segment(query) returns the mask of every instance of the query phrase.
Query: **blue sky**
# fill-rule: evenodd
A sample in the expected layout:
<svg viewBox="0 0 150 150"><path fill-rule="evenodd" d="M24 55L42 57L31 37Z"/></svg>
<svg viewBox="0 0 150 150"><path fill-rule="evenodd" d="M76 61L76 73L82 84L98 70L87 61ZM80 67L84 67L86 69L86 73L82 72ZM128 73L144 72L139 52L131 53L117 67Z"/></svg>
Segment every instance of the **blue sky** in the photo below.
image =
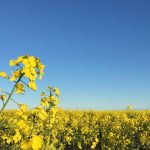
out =
<svg viewBox="0 0 150 150"><path fill-rule="evenodd" d="M113 1L109 0L96 0L92 1L86 0L62 0L47 0L42 1L38 0L26 0L22 1L10 0L6 1L2 0L0 2L0 70L5 70L8 74L13 69L9 67L8 60L16 58L21 55L28 54L39 57L46 66L44 76L42 81L37 81L38 91L34 92L28 89L25 96L14 96L18 102L27 104L34 108L39 102L39 94L49 83L61 89L61 101L60 106L64 108L95 109L124 109L129 103L136 108L150 108L150 20L150 0L129 0L123 1L117 0ZM0 79L0 87L9 91L13 85L1 78ZM8 108L15 108L14 104L10 103Z"/></svg>

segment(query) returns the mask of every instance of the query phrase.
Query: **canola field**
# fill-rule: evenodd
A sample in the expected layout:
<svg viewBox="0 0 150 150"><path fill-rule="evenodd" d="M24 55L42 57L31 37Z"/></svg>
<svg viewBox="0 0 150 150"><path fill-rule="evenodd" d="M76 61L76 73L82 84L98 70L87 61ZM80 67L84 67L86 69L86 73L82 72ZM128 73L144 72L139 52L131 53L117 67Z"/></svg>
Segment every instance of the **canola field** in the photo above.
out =
<svg viewBox="0 0 150 150"><path fill-rule="evenodd" d="M0 119L1 124L0 131L0 149L6 149L18 150L16 149L37 150L39 149L44 150L77 150L81 149L86 150L93 150L91 149L100 150L150 150L150 111L136 111L132 110L120 111L94 111L64 110L58 109L54 119L53 116L54 114L49 118L47 113L39 108L37 108L33 111L25 111L21 110L11 111L4 111Z"/></svg>
<svg viewBox="0 0 150 150"><path fill-rule="evenodd" d="M58 108L60 92L59 89L49 85L43 91L40 95L41 97L39 105L31 110L29 109L27 105L17 101L13 98L14 94L18 94L25 95L26 91L26 87L36 92L37 88L36 81L37 78L42 79L44 72L44 66L41 62L39 58L33 56L25 55L26 56L21 56L16 59L9 62L10 66L15 67L10 76L5 71L0 71L0 76L13 84L12 90L8 91L2 87L0 87L0 107L1 105L0 114L0 150L150 150L150 110L137 111L130 108L130 106L128 110L120 111L99 111L67 110L60 109ZM19 108L15 110L7 110L6 107L10 101L15 103Z"/></svg>

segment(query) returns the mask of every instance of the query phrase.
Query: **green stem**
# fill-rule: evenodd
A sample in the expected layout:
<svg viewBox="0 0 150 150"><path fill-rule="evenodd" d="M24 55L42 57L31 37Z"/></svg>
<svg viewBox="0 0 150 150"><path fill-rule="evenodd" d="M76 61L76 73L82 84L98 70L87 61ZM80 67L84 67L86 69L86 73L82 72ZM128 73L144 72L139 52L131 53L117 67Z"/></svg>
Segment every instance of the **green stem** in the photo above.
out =
<svg viewBox="0 0 150 150"><path fill-rule="evenodd" d="M18 107L19 103L18 103L13 99L11 97L10 100L11 100L15 103L16 103ZM8 95L9 95L11 94L4 91L0 91ZM3 100L3 104L4 106L4 102ZM15 81L15 83L16 83L16 82Z"/></svg>
<svg viewBox="0 0 150 150"><path fill-rule="evenodd" d="M18 104L15 100L11 99L9 100L12 100L19 108L19 102Z"/></svg>
<svg viewBox="0 0 150 150"><path fill-rule="evenodd" d="M2 101L3 103L3 107L4 105L4 101Z"/></svg>
<svg viewBox="0 0 150 150"><path fill-rule="evenodd" d="M22 80L19 80L26 85L28 87L30 86Z"/></svg>
<svg viewBox="0 0 150 150"><path fill-rule="evenodd" d="M9 96L5 103L0 111L0 113L3 111L11 98L11 97L13 94L15 90L16 86L19 82L23 76L25 74L22 74L19 79L18 79L11 92L9 95Z"/></svg>
<svg viewBox="0 0 150 150"><path fill-rule="evenodd" d="M9 95L11 93L6 92L2 90L1 92L5 93L5 94Z"/></svg>

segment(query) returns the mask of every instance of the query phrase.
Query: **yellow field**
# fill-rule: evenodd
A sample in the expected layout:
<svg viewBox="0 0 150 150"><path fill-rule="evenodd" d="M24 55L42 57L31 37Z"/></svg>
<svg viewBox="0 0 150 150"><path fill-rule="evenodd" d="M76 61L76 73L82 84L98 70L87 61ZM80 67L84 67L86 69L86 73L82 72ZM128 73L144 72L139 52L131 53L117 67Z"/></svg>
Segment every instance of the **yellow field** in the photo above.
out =
<svg viewBox="0 0 150 150"><path fill-rule="evenodd" d="M136 111L132 110L128 111L82 111L64 110L58 109L54 120L52 112L50 118L39 108L40 113L33 113L33 111L23 111L19 110L13 111L4 111L1 116L0 120L1 124L0 131L1 135L0 140L0 149L35 149L43 149L49 150L58 149L62 150L65 149L74 150L79 149L88 150L92 149L103 150L115 150L119 149L124 150L146 150L150 149L150 111Z"/></svg>

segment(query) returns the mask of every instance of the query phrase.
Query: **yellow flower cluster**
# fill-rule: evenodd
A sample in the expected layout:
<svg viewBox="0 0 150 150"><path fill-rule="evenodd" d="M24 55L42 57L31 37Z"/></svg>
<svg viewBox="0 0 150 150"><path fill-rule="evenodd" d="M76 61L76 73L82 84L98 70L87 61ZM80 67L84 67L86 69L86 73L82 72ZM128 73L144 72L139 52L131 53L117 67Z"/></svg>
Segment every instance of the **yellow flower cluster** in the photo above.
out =
<svg viewBox="0 0 150 150"><path fill-rule="evenodd" d="M1 109L0 108L0 113L5 109L9 101L11 100L15 102L17 104L12 98L12 96L14 93L15 90L17 94L24 94L25 91L24 86L25 85L35 91L37 89L36 84L36 79L38 76L41 80L44 73L44 66L41 62L39 58L32 56L24 55L26 56L21 56L19 57L15 60L10 60L10 66L15 66L18 68L14 71L12 71L12 75L10 78L5 72L1 71L0 72L0 77L6 78L7 79L15 83L10 93L3 91L0 88L0 92L6 93L8 97L6 98L6 96L2 95L1 95L0 99L3 101L3 105ZM29 82L27 83L23 81L23 77L25 77L29 79ZM56 89L56 94L59 94L59 90ZM5 98L7 100L5 101L4 103Z"/></svg>
<svg viewBox="0 0 150 150"><path fill-rule="evenodd" d="M18 105L20 109L20 110L25 111L27 110L28 106L24 104L18 104Z"/></svg>
<svg viewBox="0 0 150 150"><path fill-rule="evenodd" d="M25 92L24 87L25 86L21 83L17 83L16 86L16 92L17 94L21 94Z"/></svg>
<svg viewBox="0 0 150 150"><path fill-rule="evenodd" d="M0 76L4 78L11 80L9 81L18 82L15 80L19 80L20 81L23 76L24 76L29 79L28 87L29 87L33 90L35 91L37 89L35 80L38 76L41 80L44 73L43 70L44 72L44 67L45 67L41 62L39 58L32 56L24 55L26 56L20 56L15 60L10 60L10 66L15 66L19 67L19 68L12 72L12 76L10 78L5 72L1 71L0 72ZM18 94L22 94L24 92L24 88L23 84L19 84L19 82L16 86L16 93ZM58 92L57 89L56 92Z"/></svg>
<svg viewBox="0 0 150 150"><path fill-rule="evenodd" d="M0 76L4 78L9 78L7 74L4 72L0 71Z"/></svg>
<svg viewBox="0 0 150 150"><path fill-rule="evenodd" d="M27 105L23 104L16 104L19 106L19 110L2 112L0 115L0 149L11 149L32 150L51 149L52 147L52 143L54 142L51 142L52 138L52 129L55 122L56 114L57 113L58 101L59 93L60 95L59 89L52 87L48 86L47 91L42 93L41 96L41 105L36 107L33 109L29 111ZM24 89L22 85L23 84L17 83L16 88L17 92L21 94ZM43 99L47 100L48 101L48 105L43 105ZM4 94L0 96L1 99L6 99L6 94L5 96Z"/></svg>
<svg viewBox="0 0 150 150"><path fill-rule="evenodd" d="M47 92L51 94L48 96L46 96L45 92L42 92L41 95L41 105L47 107L51 108L52 106L53 108L57 106L59 102L59 99L58 99L60 95L60 92L58 88L56 88L48 86L49 87L45 90L49 91ZM57 96L54 96L55 95Z"/></svg>
<svg viewBox="0 0 150 150"><path fill-rule="evenodd" d="M0 98L2 101L6 100L6 96L7 95L3 94L1 96L0 94Z"/></svg>
<svg viewBox="0 0 150 150"><path fill-rule="evenodd" d="M23 56L17 57L19 58L15 60L11 60L10 62L10 66L17 66L21 67L12 73L12 77L10 79L11 81L15 81L17 79L22 75L23 75L29 79L29 83L28 85L32 90L36 90L36 85L35 81L38 76L39 76L39 79L42 79L43 74L44 66L41 62L39 58L35 58L34 56L30 56L27 55Z"/></svg>
<svg viewBox="0 0 150 150"><path fill-rule="evenodd" d="M34 150L38 150L42 148L43 138L41 136L37 135L33 135L31 139L26 141L23 141L21 144L21 149L23 150L27 150L31 149Z"/></svg>

